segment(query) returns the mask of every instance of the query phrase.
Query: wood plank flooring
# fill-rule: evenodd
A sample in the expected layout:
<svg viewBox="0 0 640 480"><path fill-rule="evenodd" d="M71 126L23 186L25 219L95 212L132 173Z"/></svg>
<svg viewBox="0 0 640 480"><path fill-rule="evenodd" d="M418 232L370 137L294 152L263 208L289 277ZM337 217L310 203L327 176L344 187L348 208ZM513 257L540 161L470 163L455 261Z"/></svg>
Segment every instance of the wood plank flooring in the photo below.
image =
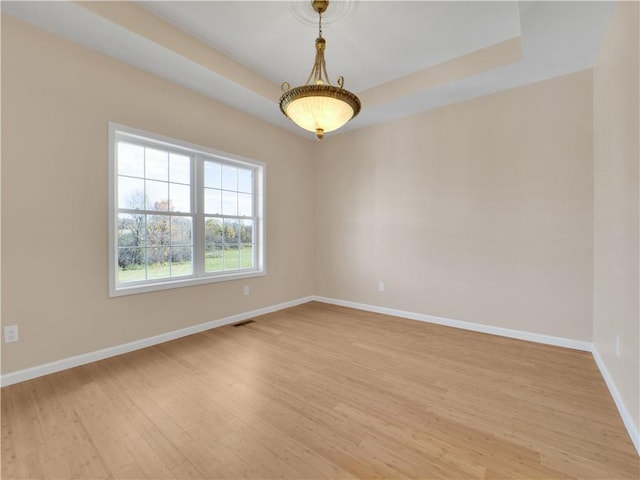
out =
<svg viewBox="0 0 640 480"><path fill-rule="evenodd" d="M592 479L639 479L640 462L605 385L590 354L317 303L310 303L253 319L255 323L224 327L2 389L2 479L101 479L308 478L539 479L583 478Z"/></svg>

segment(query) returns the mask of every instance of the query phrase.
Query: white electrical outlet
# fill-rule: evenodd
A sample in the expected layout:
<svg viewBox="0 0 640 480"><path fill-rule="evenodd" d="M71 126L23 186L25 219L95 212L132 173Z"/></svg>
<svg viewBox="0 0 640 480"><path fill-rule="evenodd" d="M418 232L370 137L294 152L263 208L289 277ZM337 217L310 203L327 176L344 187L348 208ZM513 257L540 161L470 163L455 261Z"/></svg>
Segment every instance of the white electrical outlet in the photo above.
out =
<svg viewBox="0 0 640 480"><path fill-rule="evenodd" d="M244 285L243 290L243 295L246 296L250 295L250 286L248 285Z"/></svg>
<svg viewBox="0 0 640 480"><path fill-rule="evenodd" d="M378 285L378 289L381 293L382 292L385 290L385 286L383 281L379 281Z"/></svg>
<svg viewBox="0 0 640 480"><path fill-rule="evenodd" d="M615 352L618 359L619 358L621 357L621 344L620 337L616 336L615 348Z"/></svg>
<svg viewBox="0 0 640 480"><path fill-rule="evenodd" d="M4 326L4 335L5 343L9 343L16 342L19 340L19 332L18 327L19 326L15 325Z"/></svg>

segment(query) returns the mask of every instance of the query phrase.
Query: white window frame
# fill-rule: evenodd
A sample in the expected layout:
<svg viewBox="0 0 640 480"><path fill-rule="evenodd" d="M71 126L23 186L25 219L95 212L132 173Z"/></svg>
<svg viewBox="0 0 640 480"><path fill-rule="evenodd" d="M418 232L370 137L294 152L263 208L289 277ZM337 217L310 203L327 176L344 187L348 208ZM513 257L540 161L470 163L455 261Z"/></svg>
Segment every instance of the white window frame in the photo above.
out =
<svg viewBox="0 0 640 480"><path fill-rule="evenodd" d="M109 296L113 297L219 282L243 279L266 275L266 223L265 219L266 185L266 167L264 163L239 156L111 122L109 122L108 137L108 202ZM188 216L193 217L193 274L186 277L157 279L122 283L118 282L118 237L117 224L118 208L116 143L123 139L128 139L138 144L165 149L191 157L192 192L191 196L192 212ZM205 272L204 188L203 184L205 160L246 168L250 168L254 171L253 204L255 220L253 225L254 245L254 268L235 271Z"/></svg>

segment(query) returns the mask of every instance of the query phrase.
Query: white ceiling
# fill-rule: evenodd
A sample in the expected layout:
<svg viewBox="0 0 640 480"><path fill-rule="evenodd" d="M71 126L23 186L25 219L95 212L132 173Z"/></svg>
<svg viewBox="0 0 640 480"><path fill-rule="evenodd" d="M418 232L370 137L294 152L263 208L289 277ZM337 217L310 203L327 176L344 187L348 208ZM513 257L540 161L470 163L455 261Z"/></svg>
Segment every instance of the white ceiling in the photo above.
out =
<svg viewBox="0 0 640 480"><path fill-rule="evenodd" d="M341 74L345 77L349 89L358 92L501 41L520 35L520 21L517 2L373 2L358 2L355 10L340 22L324 26L323 35L327 41L326 61L332 80ZM285 2L139 2L144 8L199 38L279 85L284 81L300 83L305 81L312 66L315 53L314 40L318 36L317 17L315 27L304 25L293 17ZM303 2L311 10L310 3Z"/></svg>
<svg viewBox="0 0 640 480"><path fill-rule="evenodd" d="M327 41L326 62L331 81L344 75L346 88L361 96L374 87L382 90L418 72L429 74L448 62L466 58L471 61L479 50L519 37L523 51L516 61L511 60L438 84L425 83L402 94L387 95L384 100L368 107L364 101L362 113L342 130L352 130L425 110L593 67L613 8L613 2L495 2L363 1L349 0L341 4L335 0L329 7L323 33ZM314 138L312 133L302 131L283 116L278 107L279 85L287 80L293 87L305 81L312 67L317 26L310 26L316 17L309 4L280 1L196 1L136 2L146 15L153 14L205 44L213 57L222 53L252 71L253 83L192 55L130 25L74 2L18 2L2 1L2 12L114 57L309 138ZM266 88L251 86L261 82Z"/></svg>

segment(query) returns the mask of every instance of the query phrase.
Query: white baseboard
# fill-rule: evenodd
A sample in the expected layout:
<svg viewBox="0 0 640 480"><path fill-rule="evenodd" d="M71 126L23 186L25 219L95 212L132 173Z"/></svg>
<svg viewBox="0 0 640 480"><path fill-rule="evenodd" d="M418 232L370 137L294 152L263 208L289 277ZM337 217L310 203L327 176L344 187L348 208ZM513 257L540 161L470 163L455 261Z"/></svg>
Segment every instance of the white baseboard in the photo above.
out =
<svg viewBox="0 0 640 480"><path fill-rule="evenodd" d="M602 375L611 394L622 419L625 426L629 434L639 456L640 456L640 433L637 426L634 422L625 404L623 399L618 390L602 358L594 345L592 349L592 355Z"/></svg>
<svg viewBox="0 0 640 480"><path fill-rule="evenodd" d="M75 367L162 343L215 328L235 323L255 317L312 301L312 297L304 297L298 299L234 315L224 318L204 323L127 343L75 356L33 367L2 375L0 379L0 386L6 386Z"/></svg>
<svg viewBox="0 0 640 480"><path fill-rule="evenodd" d="M592 343L562 337L558 337L524 331L462 321L429 315L364 304L337 299L318 296L312 296L314 301L331 304L384 314L441 325L500 336L518 339L590 352L592 349Z"/></svg>

